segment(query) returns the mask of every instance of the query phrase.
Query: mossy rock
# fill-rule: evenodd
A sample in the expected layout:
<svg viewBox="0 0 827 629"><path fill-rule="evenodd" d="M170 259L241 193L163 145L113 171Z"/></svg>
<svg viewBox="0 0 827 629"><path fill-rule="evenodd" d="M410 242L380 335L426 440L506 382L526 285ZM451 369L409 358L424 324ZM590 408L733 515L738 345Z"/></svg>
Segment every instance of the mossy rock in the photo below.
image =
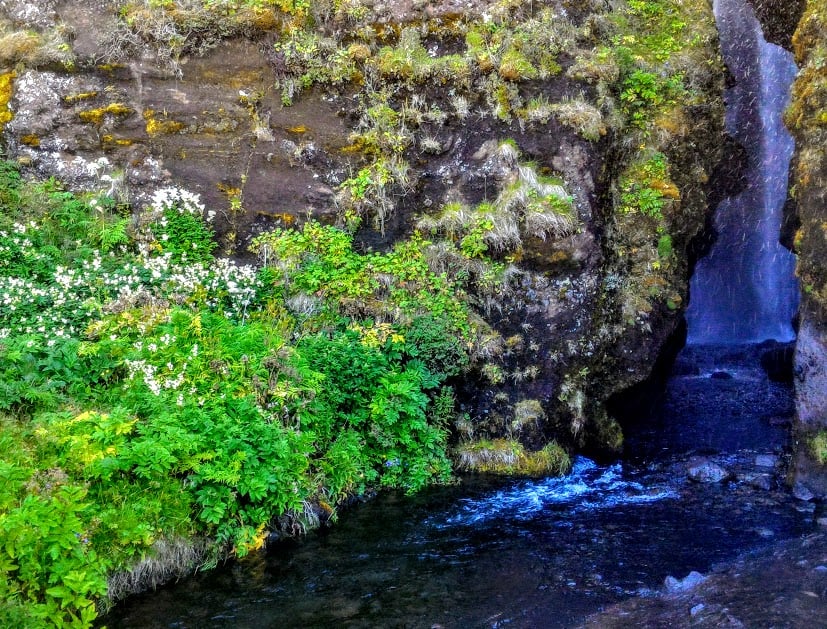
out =
<svg viewBox="0 0 827 629"><path fill-rule="evenodd" d="M516 440L508 439L493 439L461 444L456 451L457 468L465 471L535 477L567 474L571 466L571 462L567 453L555 442L551 442L539 451L529 452Z"/></svg>

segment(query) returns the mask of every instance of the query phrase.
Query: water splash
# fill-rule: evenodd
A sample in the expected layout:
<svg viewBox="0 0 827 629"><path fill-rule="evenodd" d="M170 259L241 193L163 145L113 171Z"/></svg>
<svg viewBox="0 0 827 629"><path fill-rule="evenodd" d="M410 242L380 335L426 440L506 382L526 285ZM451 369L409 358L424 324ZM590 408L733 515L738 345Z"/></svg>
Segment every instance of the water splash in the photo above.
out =
<svg viewBox="0 0 827 629"><path fill-rule="evenodd" d="M489 493L480 498L467 498L460 501L458 507L449 514L438 514L431 517L429 523L433 528L441 529L458 526L471 526L490 521L527 521L546 514L549 510L560 511L568 518L573 514L630 504L649 503L669 498L677 498L678 494L668 486L644 485L624 477L621 464L617 463L609 466L600 466L585 457L576 457L571 473L567 476L520 482L501 490Z"/></svg>
<svg viewBox="0 0 827 629"><path fill-rule="evenodd" d="M745 0L715 0L714 7L723 54L735 82L726 92L726 129L747 151L750 160L745 191L720 203L715 215L716 241L707 257L699 260L690 284L691 299L686 313L689 344L753 343L769 339L787 342L795 339L792 322L798 306L798 287L794 274L795 256L779 243L783 209L787 196L789 164L794 150L794 141L783 125L782 114L788 103L790 87L797 71L791 53L764 40L758 20Z"/></svg>

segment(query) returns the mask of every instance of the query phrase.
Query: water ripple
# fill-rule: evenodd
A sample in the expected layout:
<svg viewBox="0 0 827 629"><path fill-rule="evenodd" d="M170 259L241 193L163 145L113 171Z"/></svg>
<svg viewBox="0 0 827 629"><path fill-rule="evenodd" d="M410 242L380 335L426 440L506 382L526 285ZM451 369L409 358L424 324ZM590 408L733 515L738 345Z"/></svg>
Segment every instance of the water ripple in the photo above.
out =
<svg viewBox="0 0 827 629"><path fill-rule="evenodd" d="M467 498L460 501L459 505L446 514L433 515L428 520L428 524L438 529L460 526L470 526L491 520L518 521L530 520L549 510L562 511L568 514L642 503L649 503L679 496L672 488L664 485L646 486L623 477L622 466L618 463L608 466L600 466L585 457L576 457L570 474L566 476L519 482L507 488L489 493L479 498Z"/></svg>

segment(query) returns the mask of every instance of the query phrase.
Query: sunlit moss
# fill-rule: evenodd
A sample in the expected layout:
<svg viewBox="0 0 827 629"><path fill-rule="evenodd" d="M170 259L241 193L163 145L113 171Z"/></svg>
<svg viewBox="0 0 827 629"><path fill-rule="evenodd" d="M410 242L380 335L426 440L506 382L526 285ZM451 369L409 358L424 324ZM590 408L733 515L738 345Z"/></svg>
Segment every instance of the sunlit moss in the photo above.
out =
<svg viewBox="0 0 827 629"><path fill-rule="evenodd" d="M538 451L528 453L518 441L510 439L494 439L462 444L455 450L458 467L466 471L500 474L535 476L560 475L566 473L570 469L571 463L569 456L555 441Z"/></svg>
<svg viewBox="0 0 827 629"><path fill-rule="evenodd" d="M814 459L821 465L827 464L827 432L821 431L810 438L810 451Z"/></svg>
<svg viewBox="0 0 827 629"><path fill-rule="evenodd" d="M13 94L14 80L18 75L14 71L3 74L0 74L0 130L13 118L13 113L8 106Z"/></svg>
<svg viewBox="0 0 827 629"><path fill-rule="evenodd" d="M106 106L82 111L78 113L79 118L84 122L100 126L106 116L123 117L131 115L135 111L121 103L111 103Z"/></svg>
<svg viewBox="0 0 827 629"><path fill-rule="evenodd" d="M146 131L149 136L168 135L180 132L185 128L184 124L178 121L167 119L165 115L162 119L158 118L155 111L151 109L145 109L142 114L146 124Z"/></svg>
<svg viewBox="0 0 827 629"><path fill-rule="evenodd" d="M28 135L23 135L20 139L23 144L29 146L34 147L38 147L40 144L40 139L37 135L31 134L26 134Z"/></svg>

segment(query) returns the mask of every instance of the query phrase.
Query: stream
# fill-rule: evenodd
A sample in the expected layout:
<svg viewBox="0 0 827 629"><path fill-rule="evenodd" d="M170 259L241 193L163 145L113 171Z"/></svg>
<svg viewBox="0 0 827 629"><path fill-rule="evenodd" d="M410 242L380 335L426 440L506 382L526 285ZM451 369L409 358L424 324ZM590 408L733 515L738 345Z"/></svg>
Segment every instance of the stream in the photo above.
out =
<svg viewBox="0 0 827 629"><path fill-rule="evenodd" d="M723 202L716 215L717 245L698 265L687 315L689 344L679 356L664 391L641 398L627 409L626 452L621 460L603 465L579 456L569 477L528 480L467 477L455 485L429 489L413 497L389 492L341 513L337 524L297 539L272 544L266 552L122 602L104 621L109 628L288 627L572 627L611 604L633 597L650 597L662 589L666 576L683 577L693 570L705 573L737 556L813 530L813 509L791 497L782 480L794 407L792 384L767 372L761 358L789 351L797 300L792 255L777 242L792 142L781 127L780 116L795 69L787 53L765 42L751 10L740 0L715 0L723 48L736 83L728 92L728 129L751 156L748 189ZM728 477L719 483L690 481L687 469L701 462L717 465Z"/></svg>
<svg viewBox="0 0 827 629"><path fill-rule="evenodd" d="M791 385L769 381L762 369L749 365L760 353L755 347L724 347L717 352L730 371L694 369L673 376L666 392L650 404L638 425L629 426L630 453L624 460L602 465L578 456L568 477L526 480L467 477L455 486L433 488L413 497L390 492L342 513L336 525L292 541L276 543L263 554L125 601L105 621L109 628L288 627L573 627L608 605L631 597L652 595L670 574L681 579L693 570L704 573L744 552L813 530L813 514L788 495L778 474L781 463L756 466L756 455L782 456L788 434L783 425L792 411ZM732 480L720 483L697 483L687 479L687 464L699 455L709 457L732 474ZM721 399L731 401L725 411L739 413L720 423Z"/></svg>

